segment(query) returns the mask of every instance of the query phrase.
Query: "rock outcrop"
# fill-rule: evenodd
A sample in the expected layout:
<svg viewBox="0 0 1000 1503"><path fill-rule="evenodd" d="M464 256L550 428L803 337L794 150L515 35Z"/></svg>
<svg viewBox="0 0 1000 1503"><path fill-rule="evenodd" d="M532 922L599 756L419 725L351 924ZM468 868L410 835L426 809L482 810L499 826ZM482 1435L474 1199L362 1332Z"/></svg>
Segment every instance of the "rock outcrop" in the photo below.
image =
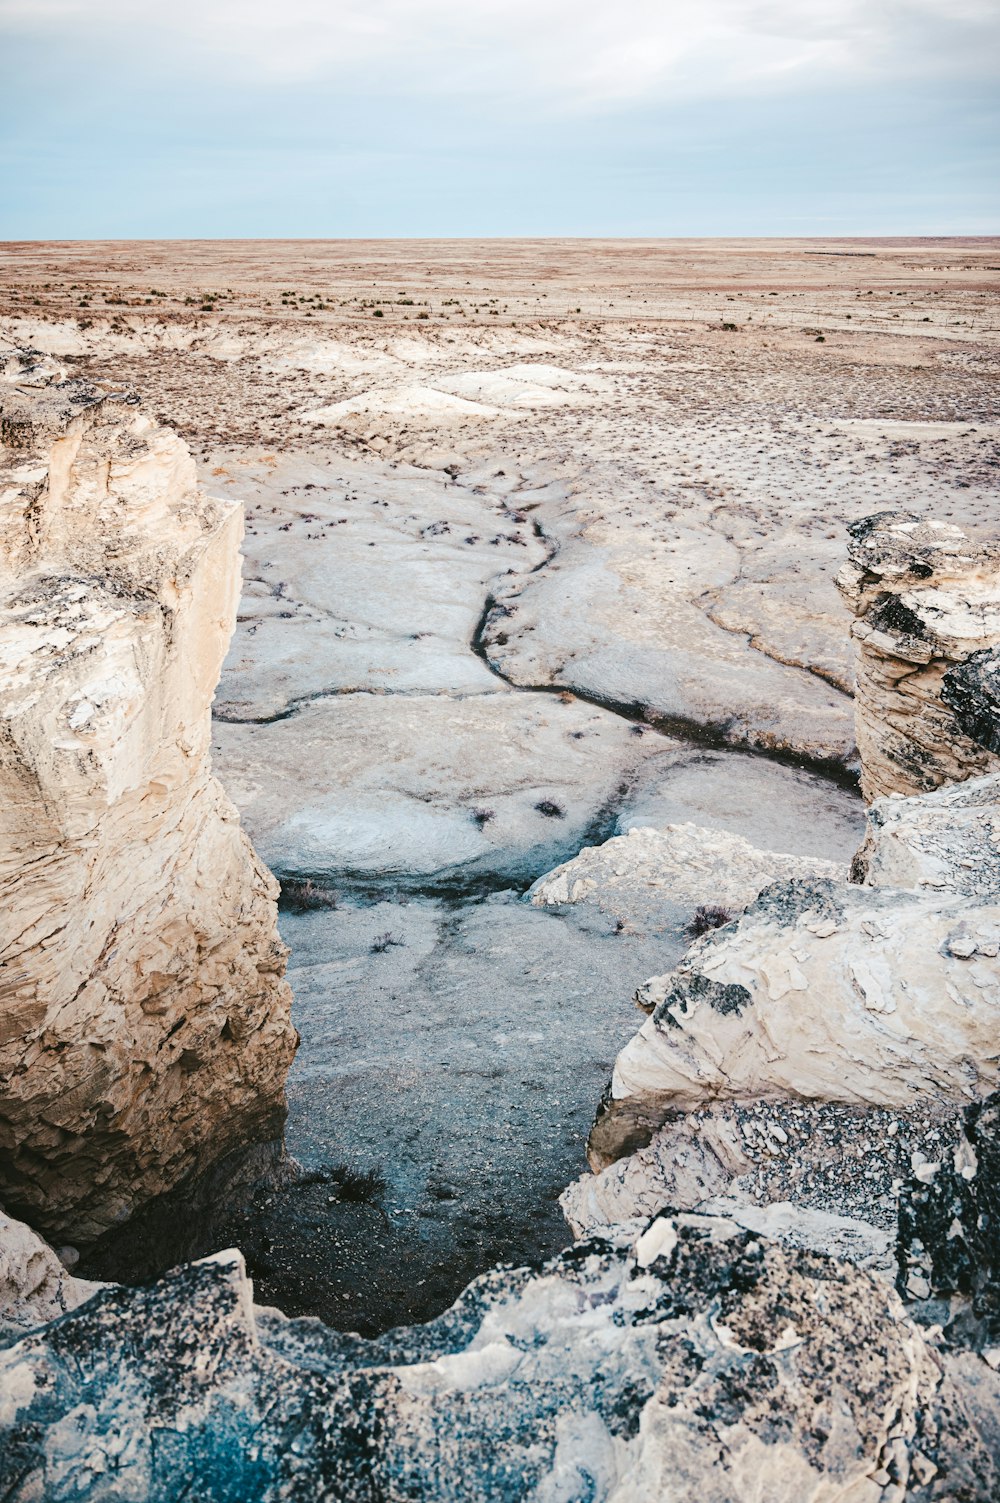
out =
<svg viewBox="0 0 1000 1503"><path fill-rule="evenodd" d="M768 883L784 878L812 876L835 877L847 874L836 862L760 850L738 835L686 823L654 828L636 827L597 846L584 847L574 859L556 868L532 886L529 897L536 906L590 903L624 926L660 924L685 914L698 925L697 910L711 904L716 922L745 908Z"/></svg>
<svg viewBox="0 0 1000 1503"><path fill-rule="evenodd" d="M590 1500L594 1503L729 1503L736 1498L766 1497L770 1503L887 1503L892 1500L984 1500L995 1496L1000 1479L971 1411L886 1282L822 1255L784 1250L726 1219L665 1215L637 1237L592 1238L539 1270L498 1270L479 1278L440 1320L367 1341L255 1308L238 1253L187 1266L147 1289L112 1289L0 1352L0 1496L164 1503L189 1494L207 1503L335 1498L340 1502L469 1503L470 1499Z"/></svg>
<svg viewBox="0 0 1000 1503"><path fill-rule="evenodd" d="M691 1109L712 1099L755 1100L796 1099L909 1109L927 1095L960 1104L990 1091L1000 1079L1000 893L982 862L986 845L995 871L1000 779L993 776L959 795L938 794L875 806L862 863L867 882L906 873L907 887L858 886L817 879L773 884L738 921L699 940L673 973L650 979L637 998L652 1016L619 1056L588 1145L594 1170L646 1144L671 1111ZM952 803L976 810L972 820L947 822ZM921 873L934 879L921 888ZM883 829L889 849L882 858Z"/></svg>
<svg viewBox="0 0 1000 1503"><path fill-rule="evenodd" d="M856 618L851 631L858 645L856 732L862 767L862 790L867 801L892 792L912 795L1000 768L1000 755L981 734L982 714L974 707L955 710L956 691L944 689L945 676L978 652L1000 646L1000 541L978 544L953 525L886 511L851 525L849 560L838 577L841 592Z"/></svg>
<svg viewBox="0 0 1000 1503"><path fill-rule="evenodd" d="M963 734L1000 757L1000 648L985 648L973 653L961 663L947 670L943 678L942 695L944 702L953 712Z"/></svg>
<svg viewBox="0 0 1000 1503"><path fill-rule="evenodd" d="M0 671L3 681L0 751L0 953L4 980L0 1010L0 1193L7 1206L62 1242L87 1243L138 1205L240 1145L281 1135L284 1080L296 1044L274 902L278 888L241 831L235 809L210 771L210 703L233 627L240 580L241 509L201 491L190 454L180 438L142 415L134 393L63 378L55 363L27 355L7 357L0 381Z"/></svg>

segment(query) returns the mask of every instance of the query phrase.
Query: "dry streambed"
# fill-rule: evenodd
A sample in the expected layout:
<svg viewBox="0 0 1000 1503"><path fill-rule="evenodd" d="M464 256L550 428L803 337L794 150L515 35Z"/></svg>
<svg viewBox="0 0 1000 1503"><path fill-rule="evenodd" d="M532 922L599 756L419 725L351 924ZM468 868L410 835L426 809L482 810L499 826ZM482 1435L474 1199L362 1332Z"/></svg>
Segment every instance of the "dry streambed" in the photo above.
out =
<svg viewBox="0 0 1000 1503"><path fill-rule="evenodd" d="M286 885L282 918L302 1044L289 1080L288 1147L303 1173L236 1210L203 1207L171 1235L160 1222L146 1252L109 1241L89 1270L132 1275L233 1242L245 1251L260 1299L367 1333L440 1312L476 1273L498 1261L527 1261L562 1247L569 1237L557 1196L582 1166L587 1131L615 1055L635 1031L634 989L682 956L696 896L667 888L623 918L612 902L530 902L528 885L585 847L635 827L691 821L744 835L763 848L846 860L858 841L862 809L851 789L805 768L729 749L708 731L694 739L552 687L514 688L473 650L487 603L501 587L543 576L557 551L539 514L547 510L512 477L483 471L471 479L316 456L253 466L220 457L218 483L236 477L247 498L245 588L238 629L218 693L214 761L258 849ZM566 499L549 487L549 508Z"/></svg>

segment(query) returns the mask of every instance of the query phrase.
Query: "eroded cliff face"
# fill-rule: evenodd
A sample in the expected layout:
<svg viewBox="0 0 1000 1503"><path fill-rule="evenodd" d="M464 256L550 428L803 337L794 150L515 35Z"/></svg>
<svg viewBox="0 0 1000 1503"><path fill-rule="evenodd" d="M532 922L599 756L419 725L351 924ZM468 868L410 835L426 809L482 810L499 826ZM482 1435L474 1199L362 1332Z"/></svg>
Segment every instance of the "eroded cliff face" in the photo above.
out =
<svg viewBox="0 0 1000 1503"><path fill-rule="evenodd" d="M862 768L862 791L867 801L891 793L918 794L1000 768L996 748L983 733L983 684L950 686L944 681L971 657L1000 646L1000 542L977 543L956 526L889 511L853 524L848 561L837 578L842 594L856 618L851 630L858 647L856 698L856 733ZM989 722L996 727L995 706Z"/></svg>
<svg viewBox="0 0 1000 1503"><path fill-rule="evenodd" d="M0 746L0 960L0 1200L60 1240L87 1243L136 1207L239 1145L280 1135L284 1080L296 1045L275 907L277 884L258 860L210 766L210 704L233 627L240 582L241 508L202 492L183 441L142 414L134 393L65 379L55 362L23 354L8 357L0 374L0 672L4 681Z"/></svg>

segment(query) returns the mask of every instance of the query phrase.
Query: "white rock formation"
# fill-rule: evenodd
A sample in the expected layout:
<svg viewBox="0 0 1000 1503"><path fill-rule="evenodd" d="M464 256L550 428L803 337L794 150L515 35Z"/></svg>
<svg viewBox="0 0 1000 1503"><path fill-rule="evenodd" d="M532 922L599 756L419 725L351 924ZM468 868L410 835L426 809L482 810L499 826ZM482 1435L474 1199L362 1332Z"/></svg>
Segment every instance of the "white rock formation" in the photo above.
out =
<svg viewBox="0 0 1000 1503"><path fill-rule="evenodd" d="M868 832L852 864L852 878L867 885L964 894L983 899L1000 893L1000 776L993 774L939 789L918 799L904 799L897 796L875 800L868 812Z"/></svg>
<svg viewBox="0 0 1000 1503"><path fill-rule="evenodd" d="M77 1307L105 1286L99 1283L73 1277L54 1250L26 1225L8 1216L0 1209L0 1336L4 1327L31 1329L44 1324Z"/></svg>
<svg viewBox="0 0 1000 1503"><path fill-rule="evenodd" d="M983 892L969 879L1000 816L1000 780L994 778L963 795L977 818L940 830L952 802L944 794L877 805L870 827L863 864L870 882L904 873L912 886L874 888L817 880L772 885L739 921L698 941L673 973L650 979L637 998L653 1015L619 1057L590 1141L590 1163L597 1170L647 1140L669 1113L715 1099L795 1099L886 1106L904 1110L927 1094L958 1103L986 1094L1000 1080L1000 891L987 870ZM888 828L886 855L881 855L882 828Z"/></svg>
<svg viewBox="0 0 1000 1503"><path fill-rule="evenodd" d="M756 898L763 887L776 880L810 876L837 878L847 874L836 862L759 850L740 836L687 823L668 825L661 829L636 827L597 846L585 846L576 857L538 880L529 892L535 906L593 903L625 924L644 924L670 913L707 904L738 913Z"/></svg>
<svg viewBox="0 0 1000 1503"><path fill-rule="evenodd" d="M999 1479L973 1412L888 1284L847 1264L809 1253L787 1251L726 1219L679 1216L656 1219L641 1235L583 1242L540 1270L497 1270L478 1279L440 1320L368 1341L255 1309L240 1255L231 1252L176 1271L151 1289L107 1289L76 1312L0 1351L0 1491L63 1503L136 1499L162 1503L187 1495L209 1502L335 1499L342 1503L408 1499L413 1503L469 1503L472 1498L605 1503L725 1503L758 1497L772 1503L890 1503L890 1499L991 1498Z"/></svg>
<svg viewBox="0 0 1000 1503"><path fill-rule="evenodd" d="M239 589L241 509L203 494L182 440L142 415L132 394L72 381L18 357L8 358L0 387L0 658L2 725L0 744L0 954L6 979L0 1013L0 1188L7 1205L62 1240L86 1243L149 1198L245 1142L279 1137L284 1108L283 1085L295 1044L275 907L276 886L241 831L235 809L210 771L210 704L233 625Z"/></svg>
<svg viewBox="0 0 1000 1503"><path fill-rule="evenodd" d="M866 800L894 792L912 795L1000 768L999 756L964 732L955 713L942 696L945 673L977 652L1000 645L1000 542L976 543L956 526L903 513L880 513L852 525L849 559L837 579L843 595L856 618L851 630L859 649L856 694L856 733L862 765L862 789Z"/></svg>

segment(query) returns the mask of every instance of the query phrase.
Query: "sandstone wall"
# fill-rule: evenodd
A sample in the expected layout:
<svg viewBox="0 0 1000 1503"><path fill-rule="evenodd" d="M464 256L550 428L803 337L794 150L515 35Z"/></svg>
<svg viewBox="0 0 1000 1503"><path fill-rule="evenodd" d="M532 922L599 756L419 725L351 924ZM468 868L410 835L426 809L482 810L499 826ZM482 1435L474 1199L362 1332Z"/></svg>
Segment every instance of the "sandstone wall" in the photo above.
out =
<svg viewBox="0 0 1000 1503"><path fill-rule="evenodd" d="M210 704L233 627L240 584L241 508L200 490L191 456L179 438L141 414L135 394L62 379L52 362L23 355L5 357L0 378L0 976L0 1201L61 1240L88 1242L151 1197L245 1141L278 1137L284 1113L283 1084L296 1044L275 909L276 883L257 858L210 766Z"/></svg>
<svg viewBox="0 0 1000 1503"><path fill-rule="evenodd" d="M944 687L945 676L976 653L1000 646L1000 542L975 543L956 526L886 511L852 525L849 558L837 581L856 619L851 630L857 645L856 732L862 767L862 791L867 801L889 793L916 794L1000 768L997 749L979 741L976 713L955 713L955 694Z"/></svg>

